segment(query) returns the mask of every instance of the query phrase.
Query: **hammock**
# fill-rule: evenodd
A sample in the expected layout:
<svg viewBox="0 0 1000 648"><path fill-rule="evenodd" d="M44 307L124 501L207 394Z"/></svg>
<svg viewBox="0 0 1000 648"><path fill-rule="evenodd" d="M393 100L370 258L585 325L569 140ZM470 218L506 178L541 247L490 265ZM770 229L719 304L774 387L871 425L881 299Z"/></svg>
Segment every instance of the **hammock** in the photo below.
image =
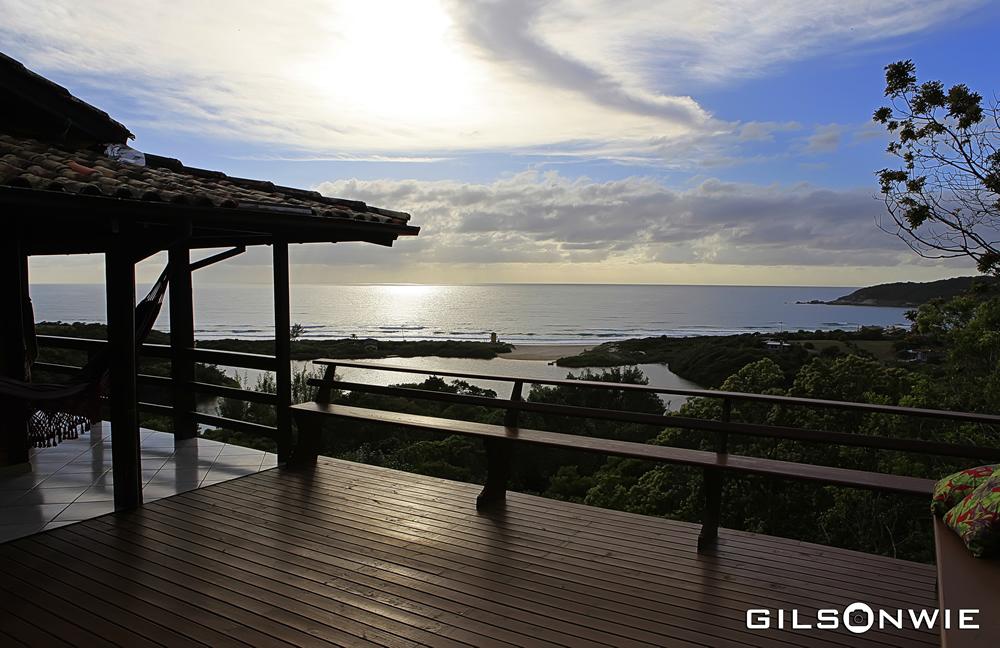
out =
<svg viewBox="0 0 1000 648"><path fill-rule="evenodd" d="M110 349L104 348L89 360L72 381L66 384L33 383L0 376L0 400L7 406L26 408L29 440L35 447L48 447L66 439L74 439L82 432L89 431L94 423L100 420L101 395L106 392L110 368ZM151 331L161 309L168 284L168 268L165 268L149 292L137 305L135 311L135 338L137 346L143 343Z"/></svg>

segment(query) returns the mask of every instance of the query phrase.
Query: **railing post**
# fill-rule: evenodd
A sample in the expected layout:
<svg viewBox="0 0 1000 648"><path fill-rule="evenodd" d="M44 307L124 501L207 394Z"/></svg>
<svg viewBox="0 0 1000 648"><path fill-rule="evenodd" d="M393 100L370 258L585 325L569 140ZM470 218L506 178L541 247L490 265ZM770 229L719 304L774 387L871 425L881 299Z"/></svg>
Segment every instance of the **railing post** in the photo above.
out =
<svg viewBox="0 0 1000 648"><path fill-rule="evenodd" d="M487 459L487 475L483 490L477 498L476 505L477 510L485 510L501 506L505 503L507 487L509 481L512 447L512 442L509 438L505 439L497 438L486 438L484 443ZM505 412L504 423L508 437L516 437L520 410L509 409ZM522 402L523 381L516 381L513 385L510 402Z"/></svg>
<svg viewBox="0 0 1000 648"><path fill-rule="evenodd" d="M716 545L718 537L718 530L721 516L722 492L724 480L724 471L720 468L705 468L704 473L704 480L705 506L704 510L702 528L698 538L698 551L712 548ZM715 432L714 446L717 455L726 455L728 451L728 432ZM731 418L732 402L729 398L723 398L721 422L730 422Z"/></svg>
<svg viewBox="0 0 1000 648"><path fill-rule="evenodd" d="M275 240L273 244L273 280L275 319L276 393L277 398L276 417L278 456L278 463L287 462L291 455L292 433L291 408L292 400L291 386L290 329L290 284L288 249L288 242Z"/></svg>
<svg viewBox="0 0 1000 648"><path fill-rule="evenodd" d="M297 438L296 444L289 462L299 468L315 465L318 456L322 434L322 419L318 416L305 416L296 418ZM336 381L336 365L326 365L322 380L324 384L318 387L314 400L320 404L330 404L333 388L330 383Z"/></svg>
<svg viewBox="0 0 1000 648"><path fill-rule="evenodd" d="M315 402L323 404L330 404L333 389L332 384L336 379L336 365L330 364L326 366L322 380L324 384L318 388L315 398Z"/></svg>
<svg viewBox="0 0 1000 648"><path fill-rule="evenodd" d="M197 437L198 427L193 415L196 408L195 396L190 384L194 379L194 364L190 350L194 347L194 324L192 274L190 262L190 251L186 243L178 243L168 250L169 284L170 356L172 386L173 428L175 441Z"/></svg>

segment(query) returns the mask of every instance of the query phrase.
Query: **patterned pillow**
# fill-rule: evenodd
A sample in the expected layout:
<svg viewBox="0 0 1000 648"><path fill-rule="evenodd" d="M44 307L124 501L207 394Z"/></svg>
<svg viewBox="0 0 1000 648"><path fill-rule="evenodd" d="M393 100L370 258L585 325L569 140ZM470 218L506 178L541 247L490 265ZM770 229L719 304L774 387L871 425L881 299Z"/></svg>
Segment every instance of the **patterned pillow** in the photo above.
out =
<svg viewBox="0 0 1000 648"><path fill-rule="evenodd" d="M944 523L957 533L975 557L980 558L996 554L1000 548L1000 469L978 486L944 516Z"/></svg>
<svg viewBox="0 0 1000 648"><path fill-rule="evenodd" d="M931 512L940 517L944 515L972 491L992 475L1000 465L987 465L960 471L938 481L934 490L931 506Z"/></svg>

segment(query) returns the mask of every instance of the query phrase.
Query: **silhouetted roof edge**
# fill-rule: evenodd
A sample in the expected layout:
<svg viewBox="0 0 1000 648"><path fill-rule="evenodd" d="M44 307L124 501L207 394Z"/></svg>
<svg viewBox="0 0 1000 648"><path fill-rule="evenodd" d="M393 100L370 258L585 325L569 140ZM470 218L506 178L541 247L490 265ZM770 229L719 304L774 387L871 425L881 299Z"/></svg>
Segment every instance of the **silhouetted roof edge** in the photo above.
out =
<svg viewBox="0 0 1000 648"><path fill-rule="evenodd" d="M66 88L30 70L18 61L0 52L0 86L41 110L66 121L67 127L74 126L80 131L94 138L95 142L123 144L134 137L127 127L110 117L108 113L76 97Z"/></svg>

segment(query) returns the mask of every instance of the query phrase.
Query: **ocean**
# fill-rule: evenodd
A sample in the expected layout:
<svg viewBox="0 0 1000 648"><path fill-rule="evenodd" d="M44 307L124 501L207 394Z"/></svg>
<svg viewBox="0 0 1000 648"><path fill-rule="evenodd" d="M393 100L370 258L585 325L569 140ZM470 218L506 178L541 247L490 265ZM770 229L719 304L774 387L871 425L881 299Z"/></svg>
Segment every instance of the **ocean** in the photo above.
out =
<svg viewBox="0 0 1000 648"><path fill-rule="evenodd" d="M487 340L492 331L507 342L547 344L597 343L633 337L715 335L758 332L766 334L789 330L855 330L862 325L905 325L904 309L854 306L835 306L795 303L810 300L829 300L853 291L851 287L778 287L502 284L490 285L295 285L291 288L291 322L302 324L304 338L340 338L353 336L389 340ZM273 338L272 292L269 284L195 284L196 338ZM37 321L106 322L103 286L84 284L36 284L30 288ZM161 330L170 330L165 308L156 326Z"/></svg>

